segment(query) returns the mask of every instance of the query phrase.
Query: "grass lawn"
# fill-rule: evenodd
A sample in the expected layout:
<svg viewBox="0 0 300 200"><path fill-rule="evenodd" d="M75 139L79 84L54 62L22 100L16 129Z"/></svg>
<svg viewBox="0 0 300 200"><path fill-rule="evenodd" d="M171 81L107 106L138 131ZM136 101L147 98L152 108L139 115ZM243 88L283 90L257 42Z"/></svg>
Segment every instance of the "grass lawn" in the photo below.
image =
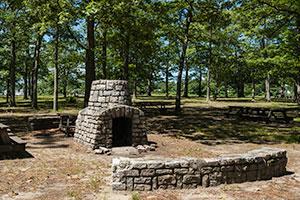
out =
<svg viewBox="0 0 300 200"><path fill-rule="evenodd" d="M224 141L233 140L237 140L245 142L294 142L300 142L300 118L295 118L295 122L291 124L279 123L271 123L267 124L260 121L254 121L242 119L230 118L224 117L228 106L248 106L274 108L300 108L296 103L272 102L266 102L262 100L258 100L253 103L250 98L237 99L235 98L224 98L213 101L207 102L205 98L191 97L182 99L183 112L179 115L175 115L173 111L174 106L170 106L167 113L162 115L154 109L146 109L146 114L150 132L159 134L164 133L174 135L187 137L193 140L220 140ZM19 116L41 114L55 114L52 110L52 96L40 96L38 101L39 109L35 110L31 109L29 100L23 100L22 97L17 97L17 107L6 107L4 97L0 97L0 116ZM74 98L76 97L67 98L59 97L59 112L65 112L75 114L83 107L83 98ZM150 97L142 96L138 97L135 101L169 101L174 102L174 95L167 99L164 96L154 95Z"/></svg>

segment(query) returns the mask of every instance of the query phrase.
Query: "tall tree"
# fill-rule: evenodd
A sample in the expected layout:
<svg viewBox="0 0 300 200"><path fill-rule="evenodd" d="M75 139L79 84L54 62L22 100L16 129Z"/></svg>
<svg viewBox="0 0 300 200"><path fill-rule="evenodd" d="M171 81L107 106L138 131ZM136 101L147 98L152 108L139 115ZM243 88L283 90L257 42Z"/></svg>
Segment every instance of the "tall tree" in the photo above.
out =
<svg viewBox="0 0 300 200"><path fill-rule="evenodd" d="M179 18L182 21L178 23L184 23L182 24L183 30L182 34L179 38L178 36L180 43L181 47L179 61L178 68L177 83L176 92L175 111L180 113L181 109L181 93L182 73L185 65L186 59L186 54L190 39L190 27L192 22L193 16L193 2L191 1L187 1L182 5Z"/></svg>

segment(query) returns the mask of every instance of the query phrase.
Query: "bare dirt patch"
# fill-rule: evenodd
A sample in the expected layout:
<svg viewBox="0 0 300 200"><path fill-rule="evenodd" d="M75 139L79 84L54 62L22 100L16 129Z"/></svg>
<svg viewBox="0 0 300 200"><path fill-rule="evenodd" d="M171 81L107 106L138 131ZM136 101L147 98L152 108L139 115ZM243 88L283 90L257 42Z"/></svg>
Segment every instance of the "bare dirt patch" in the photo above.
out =
<svg viewBox="0 0 300 200"><path fill-rule="evenodd" d="M132 199L132 197L149 200L186 199L296 199L300 199L300 180L299 176L300 172L299 165L300 167L300 144L284 144L266 145L249 143L237 144L205 145L185 138L163 135L149 135L149 140L157 142L159 147L157 151L141 155L146 158L159 157L212 157L228 153L243 153L250 150L264 146L278 147L287 149L289 161L288 168L293 174L277 178L267 181L263 181L239 184L223 185L216 187L187 190L173 190L135 193L137 192L113 192L110 187L111 163L112 156L100 155L96 155L80 145L74 142L72 138L66 138L63 134L56 130L48 130L31 132L23 137L28 143L27 151L34 157L27 159L6 160L0 161L0 199L93 199Z"/></svg>

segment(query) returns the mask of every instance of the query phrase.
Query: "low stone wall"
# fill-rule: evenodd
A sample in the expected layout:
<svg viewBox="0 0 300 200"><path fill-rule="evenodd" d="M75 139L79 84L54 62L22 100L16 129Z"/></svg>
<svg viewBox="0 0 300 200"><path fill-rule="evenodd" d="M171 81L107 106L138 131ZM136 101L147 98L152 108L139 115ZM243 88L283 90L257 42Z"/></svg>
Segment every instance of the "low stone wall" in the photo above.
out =
<svg viewBox="0 0 300 200"><path fill-rule="evenodd" d="M113 170L112 185L113 190L140 190L138 191L161 189L182 189L195 188L199 186L208 187L223 184L239 183L243 182L261 180L267 180L273 177L285 175L287 162L286 151L282 149L272 148L262 148L260 149L251 151L245 154L231 155L222 156L217 158L209 159L198 159L192 158L172 159L150 160L123 158L114 158L112 165Z"/></svg>

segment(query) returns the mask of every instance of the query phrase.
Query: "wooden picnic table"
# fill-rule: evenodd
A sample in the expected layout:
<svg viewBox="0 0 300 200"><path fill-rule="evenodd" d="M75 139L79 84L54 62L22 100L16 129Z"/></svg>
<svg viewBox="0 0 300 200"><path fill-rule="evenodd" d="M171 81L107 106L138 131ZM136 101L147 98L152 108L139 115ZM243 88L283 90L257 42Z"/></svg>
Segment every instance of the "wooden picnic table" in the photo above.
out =
<svg viewBox="0 0 300 200"><path fill-rule="evenodd" d="M297 109L299 108L268 108L258 107L240 106L229 106L229 109L227 115L235 115L239 117L244 117L248 118L261 119L267 121L275 120L276 121L284 121L287 123L293 121L293 120L295 116L292 116L288 115L288 112L295 111L299 110Z"/></svg>
<svg viewBox="0 0 300 200"><path fill-rule="evenodd" d="M60 118L59 129L64 132L67 137L68 135L68 137L73 135L75 130L76 121L77 117L77 115L74 115L66 113L59 113Z"/></svg>
<svg viewBox="0 0 300 200"><path fill-rule="evenodd" d="M139 102L134 102L134 106L136 106L142 109L149 108L157 108L161 111L159 112L164 112L166 110L166 106L174 105L174 103L169 101L137 101Z"/></svg>
<svg viewBox="0 0 300 200"><path fill-rule="evenodd" d="M25 151L26 141L25 141L11 133L9 127L5 125L0 123L0 159L2 154L16 152L23 152Z"/></svg>

